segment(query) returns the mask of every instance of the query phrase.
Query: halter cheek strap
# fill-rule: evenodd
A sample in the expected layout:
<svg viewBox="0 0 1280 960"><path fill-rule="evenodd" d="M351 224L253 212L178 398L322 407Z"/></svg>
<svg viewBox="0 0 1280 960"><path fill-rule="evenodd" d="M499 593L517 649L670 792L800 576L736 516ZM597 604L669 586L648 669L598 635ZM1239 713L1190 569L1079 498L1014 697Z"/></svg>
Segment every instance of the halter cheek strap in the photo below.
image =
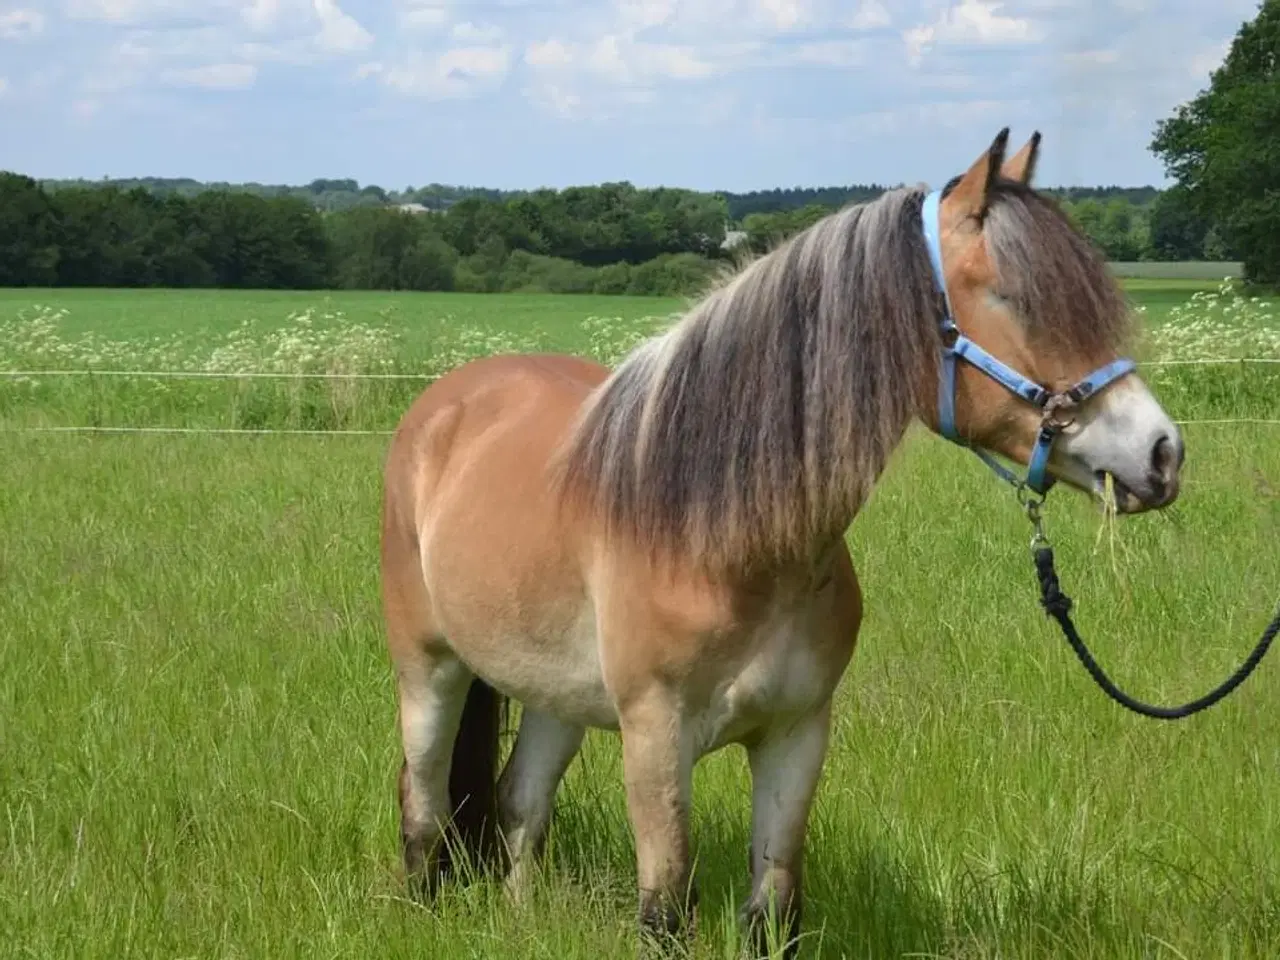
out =
<svg viewBox="0 0 1280 960"><path fill-rule="evenodd" d="M1053 443L1066 422L1060 419L1061 411L1068 410L1136 368L1135 362L1128 358L1118 359L1090 373L1066 391L1055 393L1024 376L989 353L959 331L955 324L942 263L939 215L942 191L933 191L926 196L921 212L923 229L936 281L944 301L944 309L940 324L942 336L942 362L939 387L939 431L945 438L970 449L1003 479L1015 486L1026 486L1042 497L1056 481L1047 471ZM955 419L956 367L958 359L969 363L1019 397L1045 411L1029 461L1027 477L1024 482L985 450L972 446L957 432Z"/></svg>

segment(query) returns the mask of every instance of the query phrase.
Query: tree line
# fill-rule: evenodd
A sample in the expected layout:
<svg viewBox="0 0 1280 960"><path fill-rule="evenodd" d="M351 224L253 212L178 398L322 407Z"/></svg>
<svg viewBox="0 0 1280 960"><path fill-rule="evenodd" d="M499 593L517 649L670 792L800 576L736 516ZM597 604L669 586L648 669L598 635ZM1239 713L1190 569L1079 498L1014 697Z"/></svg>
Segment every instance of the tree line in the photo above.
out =
<svg viewBox="0 0 1280 960"><path fill-rule="evenodd" d="M0 172L0 286L188 287L588 292L674 295L696 289L727 253L721 248L727 216L724 201L715 195L675 189L640 190L626 183L532 192L502 201L471 194L439 213L413 213L382 205L357 206L329 213L302 198L223 188L159 192L143 186L85 185L48 189L28 176Z"/></svg>
<svg viewBox="0 0 1280 960"><path fill-rule="evenodd" d="M380 207L413 204L434 211L444 211L460 201L476 197L497 202L545 195L545 190L511 190L433 183L419 187L408 186L400 190L389 190L375 184L361 185L357 180L320 178L303 185L213 182L207 183L188 178L141 177L93 180L79 179L46 179L38 182L47 190L108 186L129 190L138 186L160 196L179 195L189 199L209 190L246 192L265 197L291 196L305 201L328 213L360 207ZM877 184L856 184L819 187L792 187L742 192L712 191L724 200L728 221L737 226L750 214L788 212L815 205L828 210L874 199L890 187ZM1131 187L1105 186L1060 188L1051 192L1068 201L1092 199L1105 202L1119 197L1140 208L1153 202L1161 191L1151 186Z"/></svg>
<svg viewBox="0 0 1280 960"><path fill-rule="evenodd" d="M1235 259L1235 253L1211 221L1189 204L1185 191L1175 188L1171 190L1106 188L1092 192L1081 189L1043 191L1054 196L1067 214L1111 261L1218 261ZM752 251L764 251L785 237L807 227L829 213L832 208L824 204L812 203L797 208L748 213L740 223Z"/></svg>
<svg viewBox="0 0 1280 960"><path fill-rule="evenodd" d="M160 189L145 183L47 186L20 174L0 173L0 286L192 287L586 292L673 295L696 291L720 262L734 255L736 242L760 253L846 203L872 199L884 186L761 192L736 224L725 195L670 188L639 189L627 183L522 192L504 197L468 193L437 212L406 212L384 200L332 210L304 196L215 186L202 189ZM1233 252L1179 190L1144 193L1113 188L1109 193L1060 192L1062 205L1112 260L1219 260ZM355 186L352 182L323 181L318 195Z"/></svg>

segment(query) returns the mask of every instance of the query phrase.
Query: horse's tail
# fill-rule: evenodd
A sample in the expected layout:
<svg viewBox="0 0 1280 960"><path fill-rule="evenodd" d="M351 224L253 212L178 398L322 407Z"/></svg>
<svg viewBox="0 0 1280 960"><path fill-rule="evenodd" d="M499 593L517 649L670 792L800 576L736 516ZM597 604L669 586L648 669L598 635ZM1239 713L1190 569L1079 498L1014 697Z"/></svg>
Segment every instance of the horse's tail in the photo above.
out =
<svg viewBox="0 0 1280 960"><path fill-rule="evenodd" d="M497 782L499 754L499 736L507 711L507 699L479 677L473 679L468 691L452 754L449 782L452 829L441 852L441 868L451 873L456 853L461 853L473 869L483 869L493 863L499 851Z"/></svg>

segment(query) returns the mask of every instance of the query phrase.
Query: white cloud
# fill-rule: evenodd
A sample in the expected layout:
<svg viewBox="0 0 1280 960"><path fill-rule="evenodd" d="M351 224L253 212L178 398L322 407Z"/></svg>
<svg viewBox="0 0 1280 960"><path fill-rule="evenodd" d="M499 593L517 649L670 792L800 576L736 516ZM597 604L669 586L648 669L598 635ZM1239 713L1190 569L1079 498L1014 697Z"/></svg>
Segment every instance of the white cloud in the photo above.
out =
<svg viewBox="0 0 1280 960"><path fill-rule="evenodd" d="M315 39L317 46L325 52L340 53L352 53L367 49L373 42L373 36L356 20L340 8L335 0L313 0L313 8L321 27Z"/></svg>
<svg viewBox="0 0 1280 960"><path fill-rule="evenodd" d="M703 78L714 74L717 68L689 46L637 41L626 35L608 34L591 43L573 43L555 39L530 45L524 53L524 62L535 69L563 73L574 72L621 85L645 84L662 79L686 80Z"/></svg>
<svg viewBox="0 0 1280 960"><path fill-rule="evenodd" d="M397 64L370 63L360 67L359 76L376 77L386 86L402 94L437 100L469 98L500 86L510 68L512 53L510 46L477 46L451 48L434 56L415 51Z"/></svg>
<svg viewBox="0 0 1280 960"><path fill-rule="evenodd" d="M1026 101L976 97L970 100L942 103L921 101L892 108L853 112L831 119L775 117L757 113L750 122L750 129L755 136L767 141L824 141L854 143L928 129L965 131L968 135L977 128L984 133L993 124L999 125L1027 106Z"/></svg>
<svg viewBox="0 0 1280 960"><path fill-rule="evenodd" d="M619 24L623 29L643 30L661 26L670 22L676 13L677 7L675 0L619 0L616 9Z"/></svg>
<svg viewBox="0 0 1280 960"><path fill-rule="evenodd" d="M533 67L554 69L571 67L574 61L574 50L568 45L556 38L548 41L531 44L524 53L524 61Z"/></svg>
<svg viewBox="0 0 1280 960"><path fill-rule="evenodd" d="M591 40L575 41L555 38L527 45L522 60L531 77L520 92L539 108L562 118L608 119L623 111L655 102L675 85L704 81L722 74L745 55L744 45L668 43L636 39L636 33L612 32Z"/></svg>
<svg viewBox="0 0 1280 960"><path fill-rule="evenodd" d="M892 21L888 9L880 0L863 0L847 23L849 27L856 30L871 30L889 26Z"/></svg>
<svg viewBox="0 0 1280 960"><path fill-rule="evenodd" d="M89 94L98 111L109 105L111 95L156 84L226 90L249 88L256 82L260 65L269 62L297 67L310 66L330 58L348 56L371 47L376 39L334 0L72 0L78 16L107 18L121 29L108 32L111 41L82 62L79 89L70 95Z"/></svg>
<svg viewBox="0 0 1280 960"><path fill-rule="evenodd" d="M7 95L9 88L9 82L6 77L0 76L0 99L3 99Z"/></svg>
<svg viewBox="0 0 1280 960"><path fill-rule="evenodd" d="M1062 61L1069 67L1076 67L1103 66L1116 63L1119 59L1119 51L1114 48L1098 48L1088 50L1068 52L1062 55Z"/></svg>
<svg viewBox="0 0 1280 960"><path fill-rule="evenodd" d="M469 44L490 44L495 43L503 37L503 31L494 25L478 25L469 21L464 21L454 25L450 31L451 37L457 41Z"/></svg>
<svg viewBox="0 0 1280 960"><path fill-rule="evenodd" d="M990 46L1032 42L1041 39L1042 31L1038 24L1031 19L1004 15L999 12L1005 4L996 0L961 0L957 4L943 11L934 22L909 28L902 35L907 51L909 63L918 64L926 52L936 45L955 46Z"/></svg>
<svg viewBox="0 0 1280 960"><path fill-rule="evenodd" d="M43 31L45 24L45 16L38 10L20 8L0 13L0 38L9 39L23 39L37 35Z"/></svg>
<svg viewBox="0 0 1280 960"><path fill-rule="evenodd" d="M596 35L614 33L635 37L640 34L661 31L672 41L697 44L720 42L747 37L761 38L793 33L801 29L822 31L839 25L847 12L848 0L615 0L611 3L607 2L584 4L584 13L576 25L581 33ZM877 6L881 0L867 0L870 6Z"/></svg>
<svg viewBox="0 0 1280 960"><path fill-rule="evenodd" d="M800 65L840 69L865 62L868 51L857 34L891 23L885 0L618 0L587 4L579 17L524 46L523 63L533 75L524 89L529 98L556 115L607 115L622 99L670 95L671 84L710 80L758 70ZM699 86L699 95L709 96L721 88Z"/></svg>
<svg viewBox="0 0 1280 960"><path fill-rule="evenodd" d="M198 0L66 0L65 13L73 19L128 25L144 25L153 26L160 21L179 19L193 19L206 20L223 15L236 8L235 0L209 0L205 3Z"/></svg>
<svg viewBox="0 0 1280 960"><path fill-rule="evenodd" d="M778 31L787 31L802 25L809 16L804 0L755 0L755 6L758 17L767 25Z"/></svg>
<svg viewBox="0 0 1280 960"><path fill-rule="evenodd" d="M278 21L281 13L281 5L280 0L251 0L241 10L241 19L252 29L259 32L269 31Z"/></svg>
<svg viewBox="0 0 1280 960"><path fill-rule="evenodd" d="M639 87L614 87L606 86L567 88L552 80L543 80L522 89L522 95L541 109L563 119L585 119L602 120L616 118L621 113L658 102L658 97L654 89ZM673 121L683 118L677 115Z"/></svg>
<svg viewBox="0 0 1280 960"><path fill-rule="evenodd" d="M844 67L864 63L866 48L864 44L858 41L819 41L800 45L789 52L783 62L829 67Z"/></svg>
<svg viewBox="0 0 1280 960"><path fill-rule="evenodd" d="M129 21L152 12L148 4L134 0L70 0L66 5L66 15L74 19L114 22L120 23Z"/></svg>
<svg viewBox="0 0 1280 960"><path fill-rule="evenodd" d="M398 0L398 18L402 26L412 29L434 30L444 27L451 19L449 0Z"/></svg>
<svg viewBox="0 0 1280 960"><path fill-rule="evenodd" d="M243 63L218 63L186 68L172 69L163 71L160 76L163 81L172 85L197 87L209 90L242 90L251 87L256 79L258 71L256 65Z"/></svg>
<svg viewBox="0 0 1280 960"><path fill-rule="evenodd" d="M349 54L370 48L375 38L356 19L343 10L338 0L68 0L66 11L71 18L131 27L148 36L163 31L176 37L204 31L206 42L213 42L218 49L203 52L202 57L234 52L236 48L251 48L263 55L269 55L268 44L284 54L278 59L299 60L299 46L306 46L314 53ZM207 34L210 29L221 31L215 39Z"/></svg>
<svg viewBox="0 0 1280 960"><path fill-rule="evenodd" d="M583 97L574 91L565 89L554 83L544 83L536 86L526 87L522 92L528 99L552 114L562 118L571 118L582 113Z"/></svg>

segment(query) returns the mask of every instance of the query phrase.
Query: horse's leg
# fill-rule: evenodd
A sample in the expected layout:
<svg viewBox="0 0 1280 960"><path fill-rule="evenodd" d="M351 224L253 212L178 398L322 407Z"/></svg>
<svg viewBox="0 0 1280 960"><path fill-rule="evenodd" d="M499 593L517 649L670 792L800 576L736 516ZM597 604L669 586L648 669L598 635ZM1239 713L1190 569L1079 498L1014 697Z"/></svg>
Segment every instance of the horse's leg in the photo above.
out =
<svg viewBox="0 0 1280 960"><path fill-rule="evenodd" d="M564 722L548 714L525 707L523 711L515 745L498 783L500 819L503 838L510 858L510 871L506 881L507 891L518 898L525 892L529 880L530 860L540 853L549 823L558 786L565 772L580 748L585 732L585 727Z"/></svg>
<svg viewBox="0 0 1280 960"><path fill-rule="evenodd" d="M801 883L803 849L809 811L827 750L831 705L830 699L818 711L785 730L766 731L763 737L749 746L748 754L752 778L752 894L743 911L751 944L757 956L769 956L768 939L771 926L778 936L774 946L785 945L782 956L792 958L797 952L802 910Z"/></svg>
<svg viewBox="0 0 1280 960"><path fill-rule="evenodd" d="M631 702L619 713L627 803L635 839L639 895L639 922L643 938L670 946L691 919L699 898L691 872L690 835L691 776L694 757L683 717L670 691L656 690Z"/></svg>
<svg viewBox="0 0 1280 960"><path fill-rule="evenodd" d="M443 650L427 651L420 648L397 662L400 722L404 756L399 785L403 855L407 876L415 894L433 896L439 881L441 855L440 844L453 814L449 786L452 755L472 675L455 656Z"/></svg>

